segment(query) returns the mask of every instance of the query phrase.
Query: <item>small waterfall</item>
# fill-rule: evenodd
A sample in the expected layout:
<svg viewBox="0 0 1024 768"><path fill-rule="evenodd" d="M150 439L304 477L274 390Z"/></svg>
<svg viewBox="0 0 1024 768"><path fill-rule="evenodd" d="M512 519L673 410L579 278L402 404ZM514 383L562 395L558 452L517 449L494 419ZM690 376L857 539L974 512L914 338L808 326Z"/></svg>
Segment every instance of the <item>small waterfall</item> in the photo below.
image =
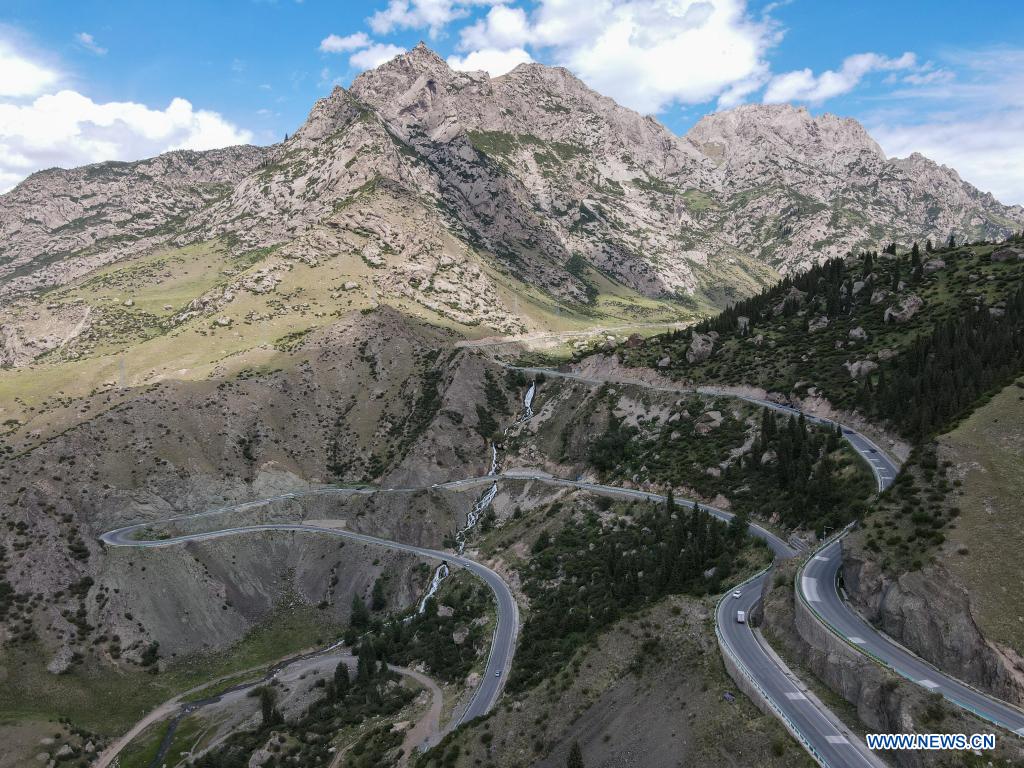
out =
<svg viewBox="0 0 1024 768"><path fill-rule="evenodd" d="M442 582L450 573L449 567L446 563L442 563L435 571L432 581L426 594L421 601L418 610L418 614L424 614L428 600L436 594Z"/></svg>
<svg viewBox="0 0 1024 768"><path fill-rule="evenodd" d="M496 446L494 443L491 444L492 456L491 466L487 474L491 476L497 475L498 463L497 450Z"/></svg>
<svg viewBox="0 0 1024 768"><path fill-rule="evenodd" d="M477 524L484 511L491 504L497 493L498 488L497 483L493 483L491 486L476 503L467 517L466 526L456 534L457 549L460 554L464 551L466 534L470 530Z"/></svg>
<svg viewBox="0 0 1024 768"><path fill-rule="evenodd" d="M524 408L521 420L524 421L528 420L534 416L532 404L536 388L536 383L534 380L531 384L524 397Z"/></svg>

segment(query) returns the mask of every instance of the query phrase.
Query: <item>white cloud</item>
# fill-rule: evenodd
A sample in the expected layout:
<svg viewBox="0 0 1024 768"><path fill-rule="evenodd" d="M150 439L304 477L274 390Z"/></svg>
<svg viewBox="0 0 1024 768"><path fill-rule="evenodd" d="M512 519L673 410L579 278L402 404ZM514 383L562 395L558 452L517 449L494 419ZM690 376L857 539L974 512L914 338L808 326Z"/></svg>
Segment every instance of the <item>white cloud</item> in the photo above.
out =
<svg viewBox="0 0 1024 768"><path fill-rule="evenodd" d="M460 68L478 67L482 62L499 69L522 60L527 48L544 52L543 60L569 68L593 88L640 112L660 112L674 103L701 103L721 96L735 104L763 83L767 66L762 56L778 40L773 23L749 16L744 0L539 0L530 15L519 7L502 5L491 9L486 17L462 30L459 48L466 54L449 60Z"/></svg>
<svg viewBox="0 0 1024 768"><path fill-rule="evenodd" d="M892 106L865 116L864 123L889 156L905 156L915 151L956 169L964 179L983 190L992 192L1003 203L1024 205L1024 48L999 48L945 51L940 53L940 64L928 64L921 68L924 74L918 78L904 78L904 86L887 95Z"/></svg>
<svg viewBox="0 0 1024 768"><path fill-rule="evenodd" d="M404 48L392 44L377 43L355 53L350 57L349 62L353 67L361 70L374 68L405 52Z"/></svg>
<svg viewBox="0 0 1024 768"><path fill-rule="evenodd" d="M76 40L78 41L80 45L93 53L97 55L105 55L108 51L107 49L99 45L91 34L86 32L80 32L75 35Z"/></svg>
<svg viewBox="0 0 1024 768"><path fill-rule="evenodd" d="M482 49L490 50L519 48L531 40L531 30L526 12L521 8L498 5L491 8L485 17L460 31L460 50L471 51Z"/></svg>
<svg viewBox="0 0 1024 768"><path fill-rule="evenodd" d="M497 77L510 71L520 64L534 61L529 53L522 48L514 48L506 50L500 50L492 48L484 48L470 52L465 57L451 56L446 61L453 69L465 71L485 71L492 77Z"/></svg>
<svg viewBox="0 0 1024 768"><path fill-rule="evenodd" d="M52 166L70 167L107 160L134 160L176 149L201 150L251 142L253 134L235 126L216 112L194 109L190 102L180 98L173 99L166 109L153 109L134 102L97 103L82 94L69 90L62 90L54 94L41 96L27 104L0 103L0 190L6 190L32 172Z"/></svg>
<svg viewBox="0 0 1024 768"><path fill-rule="evenodd" d="M0 71L3 75L0 79L0 97L26 97L35 95L56 84L59 79L58 73L52 69L29 59L18 52L6 41L0 40Z"/></svg>
<svg viewBox="0 0 1024 768"><path fill-rule="evenodd" d="M763 97L764 103L778 103L794 101L804 101L812 103L820 103L828 99L848 92L858 85L867 74L877 71L891 71L909 69L916 65L916 56L908 52L895 59L875 53L861 53L845 58L839 71L827 70L816 76L810 69L793 71L771 77Z"/></svg>
<svg viewBox="0 0 1024 768"><path fill-rule="evenodd" d="M432 36L437 35L443 27L455 20L466 16L472 6L495 5L501 4L502 0L389 0L388 5L383 9L374 13L367 21L371 29L378 34L387 34L396 29L408 28L415 29L427 28Z"/></svg>
<svg viewBox="0 0 1024 768"><path fill-rule="evenodd" d="M920 124L888 125L876 125L871 128L872 134L889 156L904 157L916 151L938 162L955 168L962 177L984 191L989 191L1004 204L1024 204L1024 110L1011 110L973 120L950 119Z"/></svg>
<svg viewBox="0 0 1024 768"><path fill-rule="evenodd" d="M346 36L339 36L335 34L331 34L322 40L319 46L319 51L327 53L337 53L348 52L366 48L372 45L372 41L366 33L362 32L357 32Z"/></svg>

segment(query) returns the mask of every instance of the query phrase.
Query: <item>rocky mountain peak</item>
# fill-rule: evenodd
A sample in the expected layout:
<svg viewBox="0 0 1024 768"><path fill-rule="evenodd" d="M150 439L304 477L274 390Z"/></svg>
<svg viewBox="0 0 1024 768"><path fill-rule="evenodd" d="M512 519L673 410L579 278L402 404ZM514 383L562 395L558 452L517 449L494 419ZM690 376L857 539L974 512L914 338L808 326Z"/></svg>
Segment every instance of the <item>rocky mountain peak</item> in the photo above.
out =
<svg viewBox="0 0 1024 768"><path fill-rule="evenodd" d="M566 69L530 63L494 79L483 72L458 72L422 43L315 102L305 122L285 143L265 148L245 147L39 174L0 199L0 300L68 283L110 262L132 259L158 248L223 243L233 254L263 258L254 275L174 318L214 307L220 312L247 287L271 293L294 263L346 274L340 284L373 285L374 295L408 301L449 319L507 331L521 328L514 309L498 302L499 282L533 286L555 300L580 304L593 299L599 274L638 294L667 301L685 295L714 304L755 291L778 276L832 256L890 241L1002 236L1024 224L1024 210L1001 205L948 170L917 154L891 161L855 120L784 105L748 105L705 117L684 137L594 91ZM81 333L81 312L61 315L70 332ZM26 318L44 315L26 298Z"/></svg>
<svg viewBox="0 0 1024 768"><path fill-rule="evenodd" d="M722 158L726 153L746 163L750 155L760 156L769 153L819 165L847 164L866 155L885 160L884 152L858 121L826 113L815 118L803 107L788 105L750 104L705 116L688 132L687 137L712 157Z"/></svg>

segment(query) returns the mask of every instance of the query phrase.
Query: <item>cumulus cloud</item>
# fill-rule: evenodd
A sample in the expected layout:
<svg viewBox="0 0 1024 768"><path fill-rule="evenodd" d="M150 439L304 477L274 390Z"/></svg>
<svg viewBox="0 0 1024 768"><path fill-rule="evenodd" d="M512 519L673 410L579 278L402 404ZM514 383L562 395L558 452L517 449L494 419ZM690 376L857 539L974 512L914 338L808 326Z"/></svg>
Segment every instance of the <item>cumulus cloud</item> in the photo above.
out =
<svg viewBox="0 0 1024 768"><path fill-rule="evenodd" d="M60 76L55 70L33 61L16 51L10 43L0 39L0 71L3 75L0 79L0 97L28 97L39 93L58 82Z"/></svg>
<svg viewBox="0 0 1024 768"><path fill-rule="evenodd" d="M86 32L79 32L75 37L81 46L93 53L100 56L105 55L108 51L107 49L99 45L91 34Z"/></svg>
<svg viewBox="0 0 1024 768"><path fill-rule="evenodd" d="M454 69L465 71L485 71L492 77L497 77L510 71L520 64L534 61L529 53L521 47L504 50L485 48L472 51L465 56L450 56L446 62Z"/></svg>
<svg viewBox="0 0 1024 768"><path fill-rule="evenodd" d="M848 92L858 85L865 76L872 72L910 69L916 65L916 56L908 52L895 59L875 53L862 53L847 57L838 71L827 70L816 76L810 69L792 71L772 77L765 91L763 99L765 103L779 103L797 101L820 103L828 99Z"/></svg>
<svg viewBox="0 0 1024 768"><path fill-rule="evenodd" d="M322 40L319 46L320 51L326 53L350 53L349 64L357 70L362 70L374 68L402 53L406 50L394 44L376 42L364 32L357 32L346 36L331 34ZM324 68L321 73L320 84L331 82L336 84L341 81L337 78L331 79L329 69Z"/></svg>
<svg viewBox="0 0 1024 768"><path fill-rule="evenodd" d="M460 50L469 51L484 49L508 49L520 47L530 41L532 36L529 21L526 13L522 8L497 5L491 8L484 18L460 30Z"/></svg>
<svg viewBox="0 0 1024 768"><path fill-rule="evenodd" d="M327 53L341 53L353 51L366 48L372 45L372 41L366 33L362 32L357 32L346 36L339 36L335 34L331 34L322 40L319 46L319 51Z"/></svg>
<svg viewBox="0 0 1024 768"><path fill-rule="evenodd" d="M349 61L352 66L362 70L374 68L405 52L404 48L392 44L376 43L355 53L350 57Z"/></svg>
<svg viewBox="0 0 1024 768"><path fill-rule="evenodd" d="M431 36L435 36L448 24L467 15L472 6L498 5L502 0L389 0L386 7L374 13L368 20L371 29L378 34L387 34L397 29L407 28L416 29L427 28L430 32Z"/></svg>
<svg viewBox="0 0 1024 768"><path fill-rule="evenodd" d="M699 103L723 96L734 104L763 84L767 67L763 55L778 39L772 23L752 18L742 0L540 0L529 15L520 6L500 5L491 8L486 16L461 31L459 47L464 53L449 60L453 66L501 71L526 60L527 48L544 52L544 60L567 67L595 89L640 112L659 112L674 103Z"/></svg>
<svg viewBox="0 0 1024 768"><path fill-rule="evenodd" d="M62 90L54 94L40 96L28 104L0 103L0 191L5 191L32 172L52 166L70 167L107 160L134 160L177 149L201 150L251 142L252 134L233 125L216 112L195 109L187 100L175 97L165 109L154 109L132 102L98 103L75 91Z"/></svg>

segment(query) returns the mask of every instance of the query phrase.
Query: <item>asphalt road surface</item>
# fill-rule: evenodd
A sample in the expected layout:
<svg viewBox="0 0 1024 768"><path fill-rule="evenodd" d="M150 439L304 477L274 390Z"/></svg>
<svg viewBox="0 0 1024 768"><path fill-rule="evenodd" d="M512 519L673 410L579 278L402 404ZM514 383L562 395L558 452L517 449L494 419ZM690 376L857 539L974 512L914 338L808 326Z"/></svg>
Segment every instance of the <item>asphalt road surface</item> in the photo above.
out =
<svg viewBox="0 0 1024 768"><path fill-rule="evenodd" d="M490 711L501 692L511 667L519 621L517 604L508 586L497 573L472 559L452 553L418 547L341 529L322 526L283 523L232 527L214 531L183 535L166 539L140 540L132 537L149 527L150 523L141 523L117 529L101 535L100 539L108 545L153 548L172 546L187 542L203 541L228 536L258 532L275 531L337 536L366 544L407 552L426 559L445 562L451 566L464 568L483 580L495 593L497 621L483 678L466 708L454 718L450 727L456 727ZM183 515L173 519L206 517L248 504L191 515ZM273 498L292 498L317 492L287 494Z"/></svg>
<svg viewBox="0 0 1024 768"><path fill-rule="evenodd" d="M817 700L753 630L748 622L737 622L737 610L750 615L757 606L768 571L743 584L740 597L726 596L717 607L716 622L724 652L730 654L755 685L760 689L786 725L820 763L835 768L877 768L884 764L821 703ZM814 555L798 580L798 591L820 618L847 641L920 685L942 693L949 700L1024 736L1024 712L979 692L947 676L885 637L861 619L840 597L835 579L841 564L841 538ZM510 672L518 624L518 609L509 588L497 573L465 556L427 549L335 528L300 524L271 524L235 527L159 540L139 540L132 537L150 524L141 523L106 533L100 538L110 546L160 547L258 531L285 531L331 535L402 551L464 568L484 580L496 595L497 623L484 677L465 710L453 719L451 728L491 711ZM629 384L670 392L699 392L736 397L795 416L801 412L791 406L721 390L654 385L640 380L595 378L542 368L519 368L522 372L571 379L594 385L606 383ZM619 497L664 501L660 494L553 477L545 473L523 470L500 474L501 479L539 482ZM881 492L894 481L899 466L866 436L840 424L845 439L870 466ZM370 489L343 489L327 488L296 492L170 519L195 519L309 495L343 495L413 492L417 488ZM750 524L751 533L767 542L777 558L791 558L797 551L762 525ZM495 482L494 474L433 485L433 489L458 489ZM701 504L711 514L726 521L733 516L727 512ZM836 422L805 414L809 422L836 426ZM693 508L693 502L676 498L678 506Z"/></svg>
<svg viewBox="0 0 1024 768"><path fill-rule="evenodd" d="M870 625L842 599L837 584L837 579L842 560L842 538L826 546L810 559L799 576L798 581L800 595L817 614L837 634L855 647L889 667L902 676L932 692L940 693L949 701L1024 738L1024 711L973 688L942 672L916 655L900 646Z"/></svg>

